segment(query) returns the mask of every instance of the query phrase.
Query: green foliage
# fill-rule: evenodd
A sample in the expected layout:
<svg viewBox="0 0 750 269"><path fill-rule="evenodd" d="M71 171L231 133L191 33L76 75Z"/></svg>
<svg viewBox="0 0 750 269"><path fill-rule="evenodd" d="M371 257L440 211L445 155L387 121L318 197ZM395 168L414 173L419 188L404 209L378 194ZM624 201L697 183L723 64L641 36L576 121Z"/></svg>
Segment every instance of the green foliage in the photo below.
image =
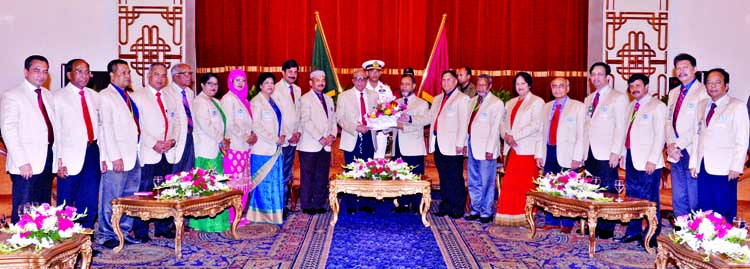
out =
<svg viewBox="0 0 750 269"><path fill-rule="evenodd" d="M663 95L665 96L662 96L660 100L666 105L668 105L668 95Z"/></svg>
<svg viewBox="0 0 750 269"><path fill-rule="evenodd" d="M512 99L511 93L503 88L502 86L496 90L492 89L490 89L490 93L491 93L503 101L503 103L505 103L511 99Z"/></svg>

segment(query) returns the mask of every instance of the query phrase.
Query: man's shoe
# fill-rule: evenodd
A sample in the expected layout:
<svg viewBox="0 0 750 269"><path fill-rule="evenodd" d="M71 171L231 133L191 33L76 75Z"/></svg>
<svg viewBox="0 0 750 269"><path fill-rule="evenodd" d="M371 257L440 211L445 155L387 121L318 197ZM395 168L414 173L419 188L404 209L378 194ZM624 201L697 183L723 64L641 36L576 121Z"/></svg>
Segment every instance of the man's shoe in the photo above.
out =
<svg viewBox="0 0 750 269"><path fill-rule="evenodd" d="M449 214L449 217L453 219L460 219L462 216L462 214Z"/></svg>
<svg viewBox="0 0 750 269"><path fill-rule="evenodd" d="M152 239L147 235L148 236L145 236L141 237L137 236L134 238L142 244L144 244L150 242Z"/></svg>
<svg viewBox="0 0 750 269"><path fill-rule="evenodd" d="M362 206L364 207L360 207L359 210L367 213L374 213L375 211L372 207L368 206Z"/></svg>
<svg viewBox="0 0 750 269"><path fill-rule="evenodd" d="M612 241L619 243L628 243L638 241L642 241L642 236L640 235L626 235L619 238L616 238Z"/></svg>
<svg viewBox="0 0 750 269"><path fill-rule="evenodd" d="M115 248L115 247L119 246L119 242L117 240L113 239L109 239L102 243L101 245L106 248L111 249Z"/></svg>
<svg viewBox="0 0 750 269"><path fill-rule="evenodd" d="M448 213L440 211L433 213L432 214L438 217L443 217L448 215Z"/></svg>
<svg viewBox="0 0 750 269"><path fill-rule="evenodd" d="M542 230L546 231L555 229L559 229L561 227L558 225L544 225L542 228Z"/></svg>
<svg viewBox="0 0 750 269"><path fill-rule="evenodd" d="M286 208L284 208L282 213L282 217L283 219L287 219L289 215L289 210Z"/></svg>
<svg viewBox="0 0 750 269"><path fill-rule="evenodd" d="M394 209L394 211L397 213L405 213L410 211L409 207L405 206L399 206Z"/></svg>
<svg viewBox="0 0 750 269"><path fill-rule="evenodd" d="M128 245L133 244L141 244L142 242L136 238L129 234L124 237L124 243Z"/></svg>
<svg viewBox="0 0 750 269"><path fill-rule="evenodd" d="M314 209L302 209L302 212L305 214L310 215L314 215L318 212Z"/></svg>
<svg viewBox="0 0 750 269"><path fill-rule="evenodd" d="M353 208L349 208L348 210L347 208L347 214L353 214L357 213L357 210Z"/></svg>
<svg viewBox="0 0 750 269"><path fill-rule="evenodd" d="M102 252L98 250L94 249L92 249L92 257L97 257L101 256Z"/></svg>
<svg viewBox="0 0 750 269"><path fill-rule="evenodd" d="M164 233L158 233L160 234L155 233L154 236L156 237L160 237L168 239L174 239L176 236L175 232L171 231Z"/></svg>
<svg viewBox="0 0 750 269"><path fill-rule="evenodd" d="M589 229L587 228L586 227L583 231L583 235L588 236L589 234ZM576 230L577 235L578 234L581 234L581 228L580 228Z"/></svg>
<svg viewBox="0 0 750 269"><path fill-rule="evenodd" d="M602 239L610 239L614 237L614 232L610 231L597 231L596 234L597 238Z"/></svg>
<svg viewBox="0 0 750 269"><path fill-rule="evenodd" d="M480 215L468 215L463 218L468 221L472 221L480 219Z"/></svg>
<svg viewBox="0 0 750 269"><path fill-rule="evenodd" d="M561 233L566 234L570 234L572 230L572 227L563 227L560 229Z"/></svg>
<svg viewBox="0 0 750 269"><path fill-rule="evenodd" d="M480 217L479 220L480 223L490 223L492 221L492 217Z"/></svg>
<svg viewBox="0 0 750 269"><path fill-rule="evenodd" d="M320 208L316 209L311 209L315 211L315 213L320 214L324 214L328 212L328 210L324 208Z"/></svg>

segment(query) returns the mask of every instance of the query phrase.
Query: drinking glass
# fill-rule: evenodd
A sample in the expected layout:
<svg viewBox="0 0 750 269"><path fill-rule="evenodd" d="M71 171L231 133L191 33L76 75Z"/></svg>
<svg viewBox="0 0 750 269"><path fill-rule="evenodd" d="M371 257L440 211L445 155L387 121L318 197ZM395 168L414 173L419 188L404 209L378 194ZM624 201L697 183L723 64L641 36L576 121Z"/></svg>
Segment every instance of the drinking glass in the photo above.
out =
<svg viewBox="0 0 750 269"><path fill-rule="evenodd" d="M621 179L619 179L615 181L615 188L618 193L618 197L616 200L617 202L621 202L623 201L622 196L622 194L625 189L625 181Z"/></svg>
<svg viewBox="0 0 750 269"><path fill-rule="evenodd" d="M740 217L741 216L737 216L733 218L733 226L740 229L746 229L747 227L747 221Z"/></svg>
<svg viewBox="0 0 750 269"><path fill-rule="evenodd" d="M154 186L153 193L155 197L158 197L160 195L161 189L156 189L157 186L161 186L165 181L163 176L154 176L153 178Z"/></svg>
<svg viewBox="0 0 750 269"><path fill-rule="evenodd" d="M600 186L601 182L601 178L598 176L593 176L592 180L592 184L599 186Z"/></svg>

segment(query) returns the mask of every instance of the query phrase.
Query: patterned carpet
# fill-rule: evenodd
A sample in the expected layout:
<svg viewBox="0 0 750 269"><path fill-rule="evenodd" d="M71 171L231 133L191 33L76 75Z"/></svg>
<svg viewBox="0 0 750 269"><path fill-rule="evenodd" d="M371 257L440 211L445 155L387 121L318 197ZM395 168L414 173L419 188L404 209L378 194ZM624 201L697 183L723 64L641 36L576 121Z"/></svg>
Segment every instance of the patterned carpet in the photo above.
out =
<svg viewBox="0 0 750 269"><path fill-rule="evenodd" d="M329 224L331 213L312 217L302 214L292 214L283 226L258 224L241 227L238 231L242 240L232 240L228 235L187 231L183 241L182 259L177 260L174 255L174 241L162 239L155 240L148 244L126 246L121 252L116 254L104 249L102 255L94 259L93 268L653 268L654 254L649 254L635 244L616 244L609 240L598 240L594 259L588 257L588 238L577 235L566 235L556 231L538 231L535 238L529 240L526 228L504 227L429 215L430 228L424 227L416 214L390 212L391 202L378 203L375 214L358 213L353 215L342 213L334 230ZM615 235L623 234L624 229L619 225ZM537 216L538 228L542 225L540 212ZM433 201L431 212L436 208L437 202ZM671 232L666 226L662 234Z"/></svg>

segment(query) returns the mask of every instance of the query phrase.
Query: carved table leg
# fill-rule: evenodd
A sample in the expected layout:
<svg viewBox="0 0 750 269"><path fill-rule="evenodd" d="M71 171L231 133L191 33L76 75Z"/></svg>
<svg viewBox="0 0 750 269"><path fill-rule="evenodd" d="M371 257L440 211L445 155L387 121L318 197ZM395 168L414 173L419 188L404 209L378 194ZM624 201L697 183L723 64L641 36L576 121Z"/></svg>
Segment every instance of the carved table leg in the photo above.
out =
<svg viewBox="0 0 750 269"><path fill-rule="evenodd" d="M234 210L235 214L234 220L232 222L231 229L231 233L234 240L240 239L239 238L236 232L237 227L240 221L241 221L242 215L243 210L241 200L241 196L238 196L232 199L232 206Z"/></svg>
<svg viewBox="0 0 750 269"><path fill-rule="evenodd" d="M178 212L174 217L175 229L176 229L175 248L175 252L177 259L181 258L181 246L183 231L184 230L183 223L183 217L182 212ZM234 211L237 212L239 211Z"/></svg>
<svg viewBox="0 0 750 269"><path fill-rule="evenodd" d="M588 214L588 218L589 238L589 257L592 258L594 257L594 253L596 249L596 236L595 234L598 216L595 213L590 211Z"/></svg>
<svg viewBox="0 0 750 269"><path fill-rule="evenodd" d="M81 268L85 269L89 268L92 260L92 246L91 237L87 235L86 234L86 239L82 245L81 248L81 254L82 258L81 263Z"/></svg>
<svg viewBox="0 0 750 269"><path fill-rule="evenodd" d="M335 225L338 219L339 209L339 205L337 197L337 193L336 190L332 190L330 191L329 192L329 200L331 208L333 215L331 220L330 225L333 226Z"/></svg>
<svg viewBox="0 0 750 269"><path fill-rule="evenodd" d="M658 251L655 263L656 263L656 268L659 269L665 269L667 268L667 264L669 257L668 251L664 248L661 242L657 242L658 247Z"/></svg>
<svg viewBox="0 0 750 269"><path fill-rule="evenodd" d="M112 212L111 223L114 231L118 238L119 244L118 246L113 249L113 252L117 253L122 250L122 249L124 245L124 236L120 228L120 220L123 214L122 208L118 205L113 205L112 208Z"/></svg>
<svg viewBox="0 0 750 269"><path fill-rule="evenodd" d="M580 234L581 236L585 236L586 219L585 218L581 218L580 221Z"/></svg>
<svg viewBox="0 0 750 269"><path fill-rule="evenodd" d="M646 249L647 253L651 254L654 253L654 249L650 246L649 241L650 243L651 238L659 235L655 235L656 227L657 224L658 226L658 222L656 218L656 211L655 207L650 207L647 211L646 215L648 222L649 229L644 239L644 248Z"/></svg>
<svg viewBox="0 0 750 269"><path fill-rule="evenodd" d="M526 221L528 222L530 229L529 238L532 239L535 235L535 230L536 230L534 217L534 213L533 211L535 202L533 197L527 197L526 201L525 212Z"/></svg>
<svg viewBox="0 0 750 269"><path fill-rule="evenodd" d="M430 223L427 220L427 215L430 207L431 199L429 191L425 192L422 193L422 199L420 205L420 212L422 220L423 223L425 227L430 227Z"/></svg>

